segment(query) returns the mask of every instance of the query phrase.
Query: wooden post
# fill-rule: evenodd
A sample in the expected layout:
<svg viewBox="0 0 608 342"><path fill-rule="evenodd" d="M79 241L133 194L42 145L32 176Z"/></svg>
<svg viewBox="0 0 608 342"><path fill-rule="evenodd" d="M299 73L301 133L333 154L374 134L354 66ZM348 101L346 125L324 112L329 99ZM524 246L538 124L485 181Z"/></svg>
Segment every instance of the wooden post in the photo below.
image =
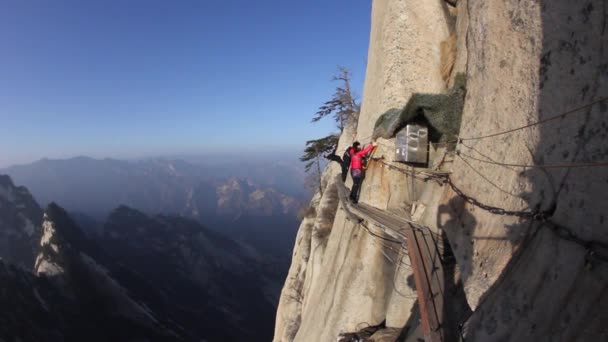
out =
<svg viewBox="0 0 608 342"><path fill-rule="evenodd" d="M421 317L421 321L424 337L426 342L441 342L442 338L439 319L434 302L435 296L440 296L439 292L433 292L431 281L432 273L432 262L421 250L421 248L426 248L424 238L417 229L410 225L405 231L408 252L413 271Z"/></svg>

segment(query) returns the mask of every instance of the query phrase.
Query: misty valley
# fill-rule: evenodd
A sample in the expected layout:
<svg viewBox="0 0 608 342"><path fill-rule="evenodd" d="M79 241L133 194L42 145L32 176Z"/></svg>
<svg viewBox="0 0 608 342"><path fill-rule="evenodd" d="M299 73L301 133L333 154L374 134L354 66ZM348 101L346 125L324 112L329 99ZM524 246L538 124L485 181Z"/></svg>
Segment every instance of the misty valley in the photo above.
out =
<svg viewBox="0 0 608 342"><path fill-rule="evenodd" d="M271 341L278 297L288 269L298 222L297 215L307 195L301 192L301 175L298 166L279 162L265 172L255 172L256 162L244 163L239 167L249 170L249 177L227 176L236 167L224 164L204 165L177 160L158 159L139 161L101 160L80 157L64 160L45 160L0 170L0 185L0 303L15 310L1 312L0 335L9 336L18 330L21 341L64 340L97 341L146 339L164 341Z"/></svg>

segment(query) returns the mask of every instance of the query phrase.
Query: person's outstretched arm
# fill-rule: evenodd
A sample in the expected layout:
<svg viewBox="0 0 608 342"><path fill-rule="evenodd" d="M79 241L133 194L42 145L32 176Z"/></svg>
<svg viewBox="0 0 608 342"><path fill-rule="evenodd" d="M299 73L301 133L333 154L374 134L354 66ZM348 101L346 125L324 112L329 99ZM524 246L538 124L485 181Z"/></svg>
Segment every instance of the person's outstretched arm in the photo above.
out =
<svg viewBox="0 0 608 342"><path fill-rule="evenodd" d="M356 153L358 156L362 157L364 156L372 150L373 150L374 147L376 147L376 143L374 142L362 150Z"/></svg>

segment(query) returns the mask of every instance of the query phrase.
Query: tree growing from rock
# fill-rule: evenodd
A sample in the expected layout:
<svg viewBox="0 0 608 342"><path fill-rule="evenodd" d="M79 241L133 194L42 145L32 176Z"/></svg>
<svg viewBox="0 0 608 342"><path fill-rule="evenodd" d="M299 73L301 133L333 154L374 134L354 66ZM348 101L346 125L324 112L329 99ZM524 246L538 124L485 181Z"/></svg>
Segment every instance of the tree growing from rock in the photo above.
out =
<svg viewBox="0 0 608 342"><path fill-rule="evenodd" d="M312 122L317 122L328 116L333 116L341 134L347 125L354 122L358 119L360 108L355 96L352 91L351 84L351 72L346 68L339 65L337 71L331 80L341 82L331 99L327 101L320 107L313 117ZM305 169L309 176L306 181L307 186L313 189L318 188L321 194L323 193L321 183L321 157L325 154L334 151L338 143L339 135L333 134L319 139L307 141L304 154L299 160L307 162Z"/></svg>
<svg viewBox="0 0 608 342"><path fill-rule="evenodd" d="M339 136L337 135L330 135L328 136L314 140L310 140L306 142L306 147L304 151L304 155L300 157L300 161L307 162L305 165L305 170L309 175L306 184L314 189L318 187L321 194L323 193L321 182L321 157L325 154L333 151L338 142Z"/></svg>
<svg viewBox="0 0 608 342"><path fill-rule="evenodd" d="M341 133L349 122L352 122L358 118L360 107L352 91L351 84L351 72L346 68L342 66L338 66L337 74L333 76L332 81L337 81L341 82L330 100L326 101L318 110L312 120L312 122L316 122L332 114Z"/></svg>

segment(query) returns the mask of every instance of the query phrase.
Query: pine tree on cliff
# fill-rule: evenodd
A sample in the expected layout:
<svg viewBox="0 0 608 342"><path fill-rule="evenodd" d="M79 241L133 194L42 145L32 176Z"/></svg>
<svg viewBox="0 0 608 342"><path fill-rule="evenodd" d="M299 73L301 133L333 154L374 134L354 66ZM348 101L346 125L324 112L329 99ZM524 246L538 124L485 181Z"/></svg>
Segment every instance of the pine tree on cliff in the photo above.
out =
<svg viewBox="0 0 608 342"><path fill-rule="evenodd" d="M337 74L332 79L332 81L339 81L343 84L335 88L337 89L330 100L325 102L319 109L311 121L316 122L333 113L333 117L337 124L337 125L341 133L349 121L357 120L361 106L357 103L356 98L352 91L351 84L351 72L346 68L342 66L338 66Z"/></svg>
<svg viewBox="0 0 608 342"><path fill-rule="evenodd" d="M317 185L321 194L323 193L321 185L321 156L329 152L333 151L338 142L339 136L337 135L329 135L329 136L319 139L307 141L303 156L299 158L303 162L308 162L305 166L305 170L310 176L307 183L312 185L313 190Z"/></svg>
<svg viewBox="0 0 608 342"><path fill-rule="evenodd" d="M326 101L318 110L313 117L312 122L317 122L326 117L333 114L333 117L341 133L348 124L356 121L358 118L360 107L352 91L351 84L351 72L346 68L342 66L338 66L337 74L333 76L332 81L337 81L341 82L330 100ZM301 161L308 162L305 166L305 171L310 174L306 183L313 189L318 188L322 195L321 176L321 157L328 153L334 154L339 140L339 134L332 134L319 139L307 141L304 154L300 159Z"/></svg>

